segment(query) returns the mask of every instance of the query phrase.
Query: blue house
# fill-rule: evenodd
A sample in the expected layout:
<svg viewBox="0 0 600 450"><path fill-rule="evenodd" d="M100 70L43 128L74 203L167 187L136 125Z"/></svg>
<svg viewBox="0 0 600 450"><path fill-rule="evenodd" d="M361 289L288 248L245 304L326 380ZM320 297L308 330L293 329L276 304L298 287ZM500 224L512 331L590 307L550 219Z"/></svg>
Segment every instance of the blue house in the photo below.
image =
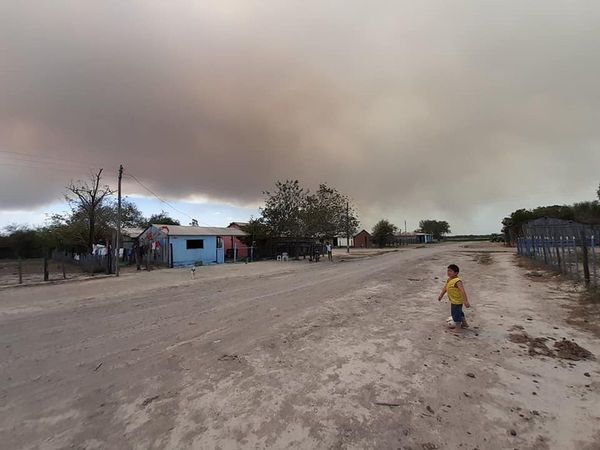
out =
<svg viewBox="0 0 600 450"><path fill-rule="evenodd" d="M233 228L184 226L154 224L145 229L139 236L139 242L152 262L172 267L219 264L224 263L224 257L223 238L229 236L241 237L247 235L243 231Z"/></svg>

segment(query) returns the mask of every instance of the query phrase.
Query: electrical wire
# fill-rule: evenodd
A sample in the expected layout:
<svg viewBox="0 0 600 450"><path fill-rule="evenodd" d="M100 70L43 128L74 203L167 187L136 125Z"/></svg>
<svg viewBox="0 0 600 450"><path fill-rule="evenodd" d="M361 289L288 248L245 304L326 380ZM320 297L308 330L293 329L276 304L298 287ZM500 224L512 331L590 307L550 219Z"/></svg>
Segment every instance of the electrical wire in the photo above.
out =
<svg viewBox="0 0 600 450"><path fill-rule="evenodd" d="M73 170L78 170L74 168L69 168L57 166L39 165L24 164L24 163L16 161L6 162L0 161L0 167L14 167L26 169L41 170L39 169L53 170L64 171L62 172L73 174Z"/></svg>
<svg viewBox="0 0 600 450"><path fill-rule="evenodd" d="M169 202L161 197L155 192L143 183L134 175L128 171L123 174L135 181L143 188L164 204L168 206L175 211L185 216L194 221L197 221L205 225L210 226L210 225L204 222L199 221L190 215L183 211L177 208Z"/></svg>
<svg viewBox="0 0 600 450"><path fill-rule="evenodd" d="M54 155L43 155L30 153L5 150L0 149L0 158L5 158L11 160L26 162L30 162L42 164L56 164L74 166L81 168L89 169L90 165L88 162L78 161L77 160L61 158ZM100 166L104 165L93 162L92 165Z"/></svg>

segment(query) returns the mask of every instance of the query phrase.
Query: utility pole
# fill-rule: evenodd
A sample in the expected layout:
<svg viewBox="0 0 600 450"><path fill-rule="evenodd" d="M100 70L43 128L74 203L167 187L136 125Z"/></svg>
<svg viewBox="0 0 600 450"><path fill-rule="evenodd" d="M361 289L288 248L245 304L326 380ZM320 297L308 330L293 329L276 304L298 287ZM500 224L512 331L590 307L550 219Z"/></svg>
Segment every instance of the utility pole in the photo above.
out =
<svg viewBox="0 0 600 450"><path fill-rule="evenodd" d="M120 165L118 175L118 203L117 226L116 251L115 267L115 271L117 278L120 274L119 267L119 259L121 236L121 222L122 192L121 188L123 171L123 167L124 166Z"/></svg>
<svg viewBox="0 0 600 450"><path fill-rule="evenodd" d="M349 201L347 201L346 210L346 231L347 249L347 253L350 253L350 245L349 240L350 236L349 227Z"/></svg>

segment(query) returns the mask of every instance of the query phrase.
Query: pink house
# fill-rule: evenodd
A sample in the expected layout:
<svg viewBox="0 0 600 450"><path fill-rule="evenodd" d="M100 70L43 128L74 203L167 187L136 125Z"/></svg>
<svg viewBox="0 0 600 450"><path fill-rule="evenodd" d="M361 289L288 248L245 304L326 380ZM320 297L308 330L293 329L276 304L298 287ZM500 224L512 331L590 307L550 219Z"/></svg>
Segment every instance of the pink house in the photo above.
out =
<svg viewBox="0 0 600 450"><path fill-rule="evenodd" d="M235 258L236 262L237 261L244 259L250 256L250 251L248 246L242 242L239 238L232 236L223 237L223 243L225 254L225 258L230 260L234 260L234 248L236 253ZM226 228L233 228L244 231L241 229L248 224L247 223L241 222L233 222Z"/></svg>

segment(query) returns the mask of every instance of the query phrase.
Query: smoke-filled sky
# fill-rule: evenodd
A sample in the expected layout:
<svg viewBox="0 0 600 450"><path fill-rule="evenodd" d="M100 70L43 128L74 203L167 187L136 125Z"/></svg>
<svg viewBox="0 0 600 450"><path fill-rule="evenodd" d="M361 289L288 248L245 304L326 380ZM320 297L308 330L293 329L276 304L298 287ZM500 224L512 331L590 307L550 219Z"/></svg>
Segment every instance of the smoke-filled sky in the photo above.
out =
<svg viewBox="0 0 600 450"><path fill-rule="evenodd" d="M454 233L498 232L500 220L516 208L594 199L600 173L600 2L531 0L329 1L232 0L206 1L0 1L0 225L33 219L41 211L58 209L68 180L85 177L90 169L103 167L113 185L119 163L153 191L185 208L200 204L238 220L261 205L262 191L271 188L276 179L298 179L313 189L323 180L354 198L363 227L369 228L382 216L413 229L421 218L447 219ZM126 176L123 190L130 195L149 195L148 191ZM155 210L166 209L156 200Z"/></svg>

